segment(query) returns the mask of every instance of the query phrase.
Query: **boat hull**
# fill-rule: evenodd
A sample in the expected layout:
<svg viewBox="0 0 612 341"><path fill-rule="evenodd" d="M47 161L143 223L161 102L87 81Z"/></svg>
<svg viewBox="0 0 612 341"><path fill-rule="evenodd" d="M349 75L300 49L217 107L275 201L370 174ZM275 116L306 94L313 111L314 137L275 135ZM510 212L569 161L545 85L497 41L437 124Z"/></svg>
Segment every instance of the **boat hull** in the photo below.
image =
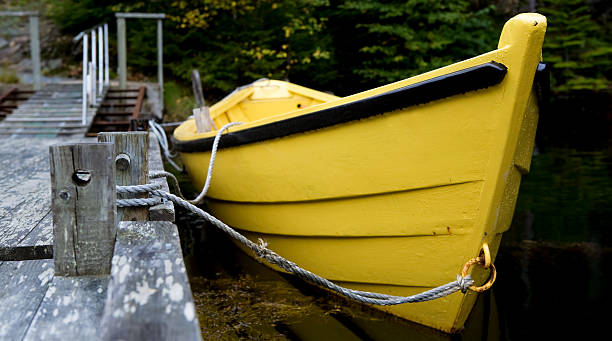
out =
<svg viewBox="0 0 612 341"><path fill-rule="evenodd" d="M533 83L546 27L545 18L536 14L524 14L514 18L506 24L497 50L432 72L352 96L236 127L222 139L208 196L208 204L212 213L253 240L261 238L278 254L317 274L350 288L405 296L421 292L454 280L467 260L478 255L486 242L494 258L503 232L509 228L521 178L529 169L538 115L538 108ZM393 314L449 333L461 329L476 298L476 293L454 294L436 301L379 308ZM483 86L465 92L454 89L441 97L410 105L390 107L390 99L401 101L405 91L475 70L492 61L507 68L508 72ZM203 187L210 154L205 148L197 149L197 142L209 143L212 136L188 136L193 127L189 122L175 133L175 138L188 172L196 186ZM282 135L295 127L284 123L299 119L307 122L338 112L349 120ZM266 128L285 127L277 137L258 138ZM489 271L476 268L472 274L478 285L486 280ZM363 106L375 114L355 118L356 112Z"/></svg>

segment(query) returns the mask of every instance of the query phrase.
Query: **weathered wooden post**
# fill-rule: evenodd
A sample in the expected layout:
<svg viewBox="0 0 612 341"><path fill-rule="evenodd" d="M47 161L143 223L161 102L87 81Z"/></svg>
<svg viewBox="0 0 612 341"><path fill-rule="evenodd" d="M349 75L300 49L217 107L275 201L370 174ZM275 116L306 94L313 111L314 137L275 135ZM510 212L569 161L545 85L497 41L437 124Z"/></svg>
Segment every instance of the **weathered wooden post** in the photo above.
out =
<svg viewBox="0 0 612 341"><path fill-rule="evenodd" d="M191 74L192 84L192 86L197 107L201 107L205 106L205 102L204 98L203 93L200 76L198 70L194 69Z"/></svg>
<svg viewBox="0 0 612 341"><path fill-rule="evenodd" d="M31 50L31 58L32 62L33 78L34 90L41 90L41 77L40 54L39 31L38 12L33 12L29 17L30 44Z"/></svg>
<svg viewBox="0 0 612 341"><path fill-rule="evenodd" d="M127 81L127 59L126 32L126 27L125 18L117 16L117 33L118 55L118 61L119 85L120 89L125 89Z"/></svg>
<svg viewBox="0 0 612 341"><path fill-rule="evenodd" d="M54 254L55 274L59 276L102 275L109 275L114 248L116 231L116 192L114 162L114 145L110 143L84 143L82 144L72 144L54 145L50 147L50 163L54 240Z"/></svg>
<svg viewBox="0 0 612 341"><path fill-rule="evenodd" d="M214 124L210 116L210 111L208 107L205 106L200 108L193 108L193 114L196 125L196 129L198 133L207 132L213 130Z"/></svg>
<svg viewBox="0 0 612 341"><path fill-rule="evenodd" d="M120 186L145 184L148 183L148 155L149 137L148 132L104 132L98 134L98 142L110 142L114 143L115 147L113 159L113 164L116 168L116 183ZM118 209L118 215L117 219L120 221L144 221L148 220L148 206L142 207L126 207Z"/></svg>
<svg viewBox="0 0 612 341"><path fill-rule="evenodd" d="M29 17L30 50L33 76L33 86L34 90L41 90L41 78L40 55L39 23L39 18L38 20L39 13L36 11L0 11L0 17L9 16L23 17L25 16Z"/></svg>
<svg viewBox="0 0 612 341"><path fill-rule="evenodd" d="M163 68L163 25L163 18L159 18L157 21L157 41L158 63L158 81L159 87L160 105L163 111L164 105L164 91Z"/></svg>
<svg viewBox="0 0 612 341"><path fill-rule="evenodd" d="M120 88L123 89L126 87L127 77L126 35L125 30L125 19L131 18L136 19L157 19L157 44L158 66L158 80L160 95L160 104L162 108L164 104L163 71L163 21L165 18L165 14L161 13L143 13L132 12L128 13L115 13L117 20L118 53Z"/></svg>

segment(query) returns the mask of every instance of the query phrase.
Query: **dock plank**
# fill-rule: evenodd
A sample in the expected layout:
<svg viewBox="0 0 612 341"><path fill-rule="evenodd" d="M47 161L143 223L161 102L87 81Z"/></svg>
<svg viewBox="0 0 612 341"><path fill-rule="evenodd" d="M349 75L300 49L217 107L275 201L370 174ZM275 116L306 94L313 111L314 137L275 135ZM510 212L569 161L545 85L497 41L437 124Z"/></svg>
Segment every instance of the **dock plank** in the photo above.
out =
<svg viewBox="0 0 612 341"><path fill-rule="evenodd" d="M16 246L35 228L39 226L44 217L49 213L50 209L51 198L50 191L39 191L35 189L45 183L38 181L29 180L23 183L26 186L20 186L16 189L23 189L23 194L28 196L14 203L17 204L5 214L0 220L0 246Z"/></svg>
<svg viewBox="0 0 612 341"><path fill-rule="evenodd" d="M64 143L71 141L83 141L84 137L78 137L67 139L47 139L35 137L36 138L0 138L0 152L3 156L0 160L0 187L2 194L0 201L0 260L22 260L35 257L49 258L52 244L51 201L49 165L49 146L53 144Z"/></svg>
<svg viewBox="0 0 612 341"><path fill-rule="evenodd" d="M2 320L0 324L0 340L22 340L26 333L41 303L54 274L52 260L33 260L29 261L3 262L0 266L0 316Z"/></svg>
<svg viewBox="0 0 612 341"><path fill-rule="evenodd" d="M101 327L104 340L201 340L201 337L193 300L182 256L177 227L172 222L121 222L118 228L110 280L108 290L108 296Z"/></svg>
<svg viewBox="0 0 612 341"><path fill-rule="evenodd" d="M46 189L49 183L48 142L44 141L39 142L28 139L20 139L8 140L2 139L2 152L6 151L7 159L15 160L21 157L24 162L14 163L21 166L11 167L11 162L4 162L0 164L2 175L0 183L3 193L0 205L0 247L17 246L42 220L50 211L50 190Z"/></svg>
<svg viewBox="0 0 612 341"><path fill-rule="evenodd" d="M3 191L17 185L31 174L37 172L48 172L49 168L47 148L49 144L47 140L20 139L0 138L0 151L3 155L0 159L0 171L2 175L0 178L0 187Z"/></svg>
<svg viewBox="0 0 612 341"><path fill-rule="evenodd" d="M31 324L23 341L52 340L100 340L100 320L103 312L108 282L108 277L66 277L58 276L53 279Z"/></svg>
<svg viewBox="0 0 612 341"><path fill-rule="evenodd" d="M51 259L53 256L53 233L52 214L50 209L46 216L16 245L10 245L6 246L0 245L0 261L32 260L37 259Z"/></svg>

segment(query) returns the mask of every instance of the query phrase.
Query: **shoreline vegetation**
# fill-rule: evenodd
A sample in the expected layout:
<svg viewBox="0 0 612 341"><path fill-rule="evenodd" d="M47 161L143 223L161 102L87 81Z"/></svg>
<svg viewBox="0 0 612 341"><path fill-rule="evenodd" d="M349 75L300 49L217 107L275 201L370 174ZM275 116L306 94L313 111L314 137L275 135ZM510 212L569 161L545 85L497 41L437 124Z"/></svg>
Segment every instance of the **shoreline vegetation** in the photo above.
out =
<svg viewBox="0 0 612 341"><path fill-rule="evenodd" d="M46 70L47 74L71 76L80 65L80 48L70 41L79 32L99 23L109 22L111 38L116 32L114 12L158 12L167 14L164 23L164 71L168 86L166 101L169 120L181 120L191 114L190 72L194 69L199 70L207 103L214 103L237 87L261 78L281 79L343 96L415 75L494 49L502 25L510 16L532 9L548 17L549 25L543 53L544 60L552 66L551 83L553 107L565 107L564 100L580 102L587 109L571 108L583 112L594 112L588 105L594 101L609 110L612 94L612 20L612 4L602 0L463 0L453 1L411 0L407 1L341 0L221 0L141 1L114 0L102 2L91 0L8 0L2 10L21 9L37 9L44 19L41 30L43 61L53 61ZM127 25L128 47L128 69L133 80L155 80L156 64L155 23L147 20L130 20ZM12 23L0 36L1 51L13 48L12 37L27 35L27 30L13 29ZM13 61L20 62L29 53L27 40ZM116 65L116 40L110 39L111 65ZM11 57L0 52L0 62L11 62Z"/></svg>

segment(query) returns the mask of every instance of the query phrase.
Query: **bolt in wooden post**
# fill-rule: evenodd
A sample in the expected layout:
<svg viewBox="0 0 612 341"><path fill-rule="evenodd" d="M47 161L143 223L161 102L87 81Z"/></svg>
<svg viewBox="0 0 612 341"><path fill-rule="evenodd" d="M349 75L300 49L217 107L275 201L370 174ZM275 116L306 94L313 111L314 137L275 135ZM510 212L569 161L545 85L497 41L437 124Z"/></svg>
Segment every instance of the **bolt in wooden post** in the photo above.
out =
<svg viewBox="0 0 612 341"><path fill-rule="evenodd" d="M86 143L81 144L50 145L50 165L54 235L54 253L55 275L62 276L97 275L109 275L116 236L116 192L114 162L114 145L110 143Z"/></svg>
<svg viewBox="0 0 612 341"><path fill-rule="evenodd" d="M104 132L98 134L98 142L112 142L115 146L115 153L112 160L116 160L116 183L120 186L145 184L148 183L148 153L149 137L147 132ZM148 221L148 207L125 207L118 209L118 221ZM130 198L130 196L124 196L120 195L119 198ZM148 195L143 195L140 197L148 197Z"/></svg>

